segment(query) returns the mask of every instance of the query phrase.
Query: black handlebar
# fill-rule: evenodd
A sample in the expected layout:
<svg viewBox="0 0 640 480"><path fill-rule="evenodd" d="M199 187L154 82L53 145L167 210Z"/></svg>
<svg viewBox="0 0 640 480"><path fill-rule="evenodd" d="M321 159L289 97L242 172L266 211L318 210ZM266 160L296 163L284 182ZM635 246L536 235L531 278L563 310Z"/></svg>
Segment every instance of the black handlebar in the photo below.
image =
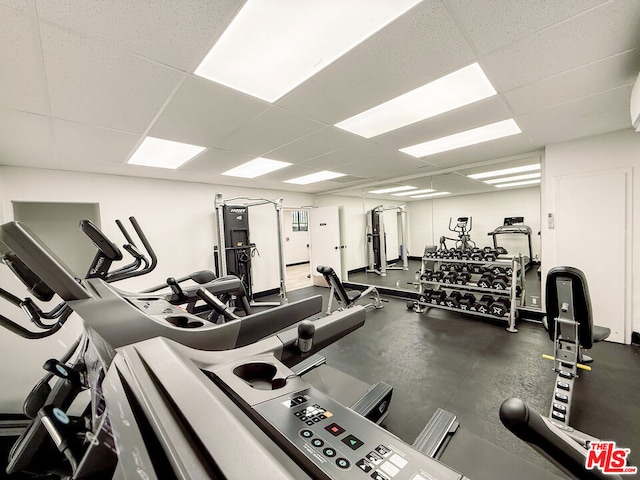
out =
<svg viewBox="0 0 640 480"><path fill-rule="evenodd" d="M499 413L501 420L505 427L545 456L557 466L574 478L582 480L592 480L615 479L621 480L621 476L606 474L596 469L590 470L585 469L587 451L584 447L565 433L548 419L531 409L521 400L517 398L510 398L502 403Z"/></svg>

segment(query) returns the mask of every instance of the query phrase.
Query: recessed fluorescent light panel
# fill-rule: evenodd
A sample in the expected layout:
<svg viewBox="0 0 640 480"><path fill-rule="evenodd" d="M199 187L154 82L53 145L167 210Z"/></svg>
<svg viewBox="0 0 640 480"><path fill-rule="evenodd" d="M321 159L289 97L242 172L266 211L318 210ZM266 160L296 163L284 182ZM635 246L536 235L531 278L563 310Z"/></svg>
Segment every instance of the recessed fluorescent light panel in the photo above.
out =
<svg viewBox="0 0 640 480"><path fill-rule="evenodd" d="M370 138L475 102L494 95L497 93L479 65L474 63L368 110L336 124L335 126L366 138Z"/></svg>
<svg viewBox="0 0 640 480"><path fill-rule="evenodd" d="M505 175L509 175L540 170L540 165L538 162L537 164L533 164L505 169L486 172L479 173L475 174L467 175L469 178L476 179L481 179L500 176Z"/></svg>
<svg viewBox="0 0 640 480"><path fill-rule="evenodd" d="M311 0L248 0L196 70L195 74L224 85L270 102L275 101L314 75L417 4L421 0L357 0L341 1Z"/></svg>
<svg viewBox="0 0 640 480"><path fill-rule="evenodd" d="M495 187L499 188L510 187L523 186L528 185L539 184L540 183L540 179L536 179L538 180L522 181L523 182L504 183L495 185Z"/></svg>
<svg viewBox="0 0 640 480"><path fill-rule="evenodd" d="M411 196L411 198L428 198L440 196L444 195L448 195L451 193L449 192L435 192L433 193Z"/></svg>
<svg viewBox="0 0 640 480"><path fill-rule="evenodd" d="M408 147L400 149L400 151L418 158L477 144L521 133L520 129L513 119L510 119L451 135Z"/></svg>
<svg viewBox="0 0 640 480"><path fill-rule="evenodd" d="M388 193L401 192L409 190L414 190L418 187L410 186L399 186L397 187L393 187L382 189L370 191L367 193L378 194L384 194Z"/></svg>
<svg viewBox="0 0 640 480"><path fill-rule="evenodd" d="M404 196L421 194L435 192L435 190L433 189L424 189L422 190L418 190L406 192L392 194L392 195L397 196Z"/></svg>
<svg viewBox="0 0 640 480"><path fill-rule="evenodd" d="M305 185L344 176L345 174L328 171L322 171L316 173L292 179L285 181L285 183L290 183L294 184Z"/></svg>
<svg viewBox="0 0 640 480"><path fill-rule="evenodd" d="M227 171L222 173L222 175L232 176L246 178L254 178L280 169L292 165L289 163L260 157Z"/></svg>
<svg viewBox="0 0 640 480"><path fill-rule="evenodd" d="M128 161L129 164L172 169L176 169L206 149L205 147L188 144L151 137L146 137Z"/></svg>
<svg viewBox="0 0 640 480"><path fill-rule="evenodd" d="M533 179L540 178L541 175L539 171L538 173L527 174L512 176L497 178L483 181L484 183L491 184L496 184L500 183L520 181Z"/></svg>

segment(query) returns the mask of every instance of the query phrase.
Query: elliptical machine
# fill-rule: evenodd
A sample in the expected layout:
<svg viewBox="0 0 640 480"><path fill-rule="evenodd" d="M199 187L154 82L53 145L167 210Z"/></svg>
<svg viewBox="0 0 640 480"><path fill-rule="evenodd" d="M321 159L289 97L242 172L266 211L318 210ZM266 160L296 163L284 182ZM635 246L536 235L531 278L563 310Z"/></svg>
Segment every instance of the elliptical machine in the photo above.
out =
<svg viewBox="0 0 640 480"><path fill-rule="evenodd" d="M472 241L470 237L470 233L472 229L472 217L457 217L456 225L452 227L452 218L450 218L448 227L451 232L457 233L457 238L453 238L444 236L439 237L440 250L448 250L446 243L446 240L450 240L455 242L455 249L462 250L470 250L476 246L475 242Z"/></svg>

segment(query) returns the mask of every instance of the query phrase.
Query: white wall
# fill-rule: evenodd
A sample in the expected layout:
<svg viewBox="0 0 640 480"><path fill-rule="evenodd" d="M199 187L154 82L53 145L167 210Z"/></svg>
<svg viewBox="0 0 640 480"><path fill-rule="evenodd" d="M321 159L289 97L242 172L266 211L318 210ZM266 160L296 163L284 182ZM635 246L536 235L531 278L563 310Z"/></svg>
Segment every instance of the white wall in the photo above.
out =
<svg viewBox="0 0 640 480"><path fill-rule="evenodd" d="M542 185L542 213L545 218L548 212L557 213L554 201L555 197L554 187L557 179L564 176L585 173L610 172L623 168L637 169L640 165L640 135L631 129L561 144L547 146L545 154ZM626 230L631 235L631 250L626 257L631 270L630 275L631 281L627 288L632 296L630 317L633 331L640 332L640 293L634 287L634 280L640 273L640 176L633 170L631 185L631 210L627 225L622 225L606 234L614 236L624 235ZM556 239L555 230L547 228L545 223L542 233L543 248L542 252L543 264L543 275L550 268L562 262L557 256L558 245ZM598 230L599 226L589 222L589 211L584 211L584 236ZM584 252L592 255L594 264L598 262L606 262L606 254L595 252ZM598 295L598 291L590 290L591 296ZM574 248L581 249L581 244L577 243ZM602 198L602 202L606 202L607 198ZM598 192L592 194L597 196Z"/></svg>
<svg viewBox="0 0 640 480"><path fill-rule="evenodd" d="M13 220L12 201L79 202L99 202L103 230L119 244L125 243L114 221L117 218L125 220L132 215L136 217L158 256L158 268L148 275L119 282L119 287L134 291L163 282L168 276L178 276L201 269L213 269L213 248L215 244L215 217L214 200L216 192L221 192L224 199L241 195L274 199L282 197L286 205L310 205L313 199L312 195L174 181L11 167L0 167L0 220L4 222ZM0 329L0 363L11 368L3 368L0 374L3 385L12 385L0 391L0 412L20 412L23 399L41 375L40 366L46 359L59 356L65 348L59 342L69 343L78 330L78 324L71 321L67 332L57 334L49 340L33 341L22 340L4 329ZM279 287L275 209L268 207L254 207L266 209L264 213L250 216L251 240L258 244L261 257L254 262L254 291L258 292ZM18 296L28 296L4 266L0 270L0 285L6 288L13 288ZM21 322L24 317L21 311L6 305L2 312ZM26 366L16 370L16 364ZM274 213L266 213L270 208Z"/></svg>
<svg viewBox="0 0 640 480"><path fill-rule="evenodd" d="M292 214L293 210L284 209L283 233L284 239L284 253L286 265L309 262L309 249L308 245L310 241L309 231L293 231L292 224Z"/></svg>
<svg viewBox="0 0 640 480"><path fill-rule="evenodd" d="M449 220L452 217L452 228L458 217L472 217L471 239L480 247L493 245L492 237L487 234L503 223L505 217L523 216L524 222L532 228L532 248L534 257L540 253L540 187L534 187L503 191L411 202L407 206L409 230L409 247L412 256L421 256L426 245L438 245L439 239L442 235L453 238L458 236L448 230ZM506 248L513 255L520 253L528 256L528 244L525 235L498 235L497 239L498 245ZM447 241L447 245L453 246L455 242Z"/></svg>

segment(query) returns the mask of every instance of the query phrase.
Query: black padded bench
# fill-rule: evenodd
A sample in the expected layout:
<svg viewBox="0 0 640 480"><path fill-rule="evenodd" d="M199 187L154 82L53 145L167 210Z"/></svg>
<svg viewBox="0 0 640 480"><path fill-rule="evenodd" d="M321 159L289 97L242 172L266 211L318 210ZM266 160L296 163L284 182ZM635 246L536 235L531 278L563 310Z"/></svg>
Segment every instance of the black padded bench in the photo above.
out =
<svg viewBox="0 0 640 480"><path fill-rule="evenodd" d="M364 306L367 307L372 306L377 309L383 308L382 301L376 288L371 286L362 291L356 290L346 290L344 286L340 280L332 267L326 266L318 266L317 271L323 275L327 283L331 288L331 292L328 303L327 314L331 314L332 301L335 297L338 305L338 310L342 310L351 307L359 300L370 294L373 294L373 302Z"/></svg>

